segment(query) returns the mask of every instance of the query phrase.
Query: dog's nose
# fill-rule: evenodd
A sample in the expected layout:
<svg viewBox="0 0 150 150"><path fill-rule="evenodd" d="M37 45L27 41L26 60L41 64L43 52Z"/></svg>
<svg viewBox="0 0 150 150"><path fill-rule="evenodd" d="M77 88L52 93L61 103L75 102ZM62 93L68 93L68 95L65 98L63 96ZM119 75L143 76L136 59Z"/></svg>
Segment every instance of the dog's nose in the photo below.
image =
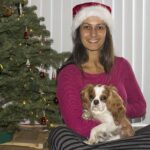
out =
<svg viewBox="0 0 150 150"><path fill-rule="evenodd" d="M99 100L95 99L97 100L94 100L94 105L98 105L99 104Z"/></svg>

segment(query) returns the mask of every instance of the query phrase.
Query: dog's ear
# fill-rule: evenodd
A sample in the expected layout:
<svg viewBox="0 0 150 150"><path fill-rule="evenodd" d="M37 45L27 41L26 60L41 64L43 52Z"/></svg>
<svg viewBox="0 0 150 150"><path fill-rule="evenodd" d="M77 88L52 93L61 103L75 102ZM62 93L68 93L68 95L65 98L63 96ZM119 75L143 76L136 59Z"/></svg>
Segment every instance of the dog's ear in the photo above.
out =
<svg viewBox="0 0 150 150"><path fill-rule="evenodd" d="M123 118L120 124L121 124L122 128L121 136L124 138L130 137L134 135L135 133L135 132L132 126L131 125L130 121L126 118Z"/></svg>
<svg viewBox="0 0 150 150"><path fill-rule="evenodd" d="M92 84L87 84L89 85L85 85L87 86L81 90L81 94L80 92L82 102L83 108L89 110L90 106L90 95L93 91L93 89L94 85Z"/></svg>
<svg viewBox="0 0 150 150"><path fill-rule="evenodd" d="M120 122L121 119L125 117L125 112L126 110L123 104L123 100L122 99L119 95L116 89L116 88L111 86L110 88L109 86L109 96L107 102L107 106L108 110L112 113L113 116L115 121Z"/></svg>
<svg viewBox="0 0 150 150"><path fill-rule="evenodd" d="M106 87L110 88L108 89L114 92L118 92L117 88L114 86L111 85Z"/></svg>

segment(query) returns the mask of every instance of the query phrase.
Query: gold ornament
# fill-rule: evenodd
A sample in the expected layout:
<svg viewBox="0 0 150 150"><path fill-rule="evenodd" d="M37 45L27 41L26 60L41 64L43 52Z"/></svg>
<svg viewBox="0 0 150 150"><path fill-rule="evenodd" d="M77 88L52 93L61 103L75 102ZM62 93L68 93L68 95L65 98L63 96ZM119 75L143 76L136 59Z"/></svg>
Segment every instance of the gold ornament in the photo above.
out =
<svg viewBox="0 0 150 150"><path fill-rule="evenodd" d="M3 15L6 17L8 17L12 15L12 8L11 7L3 6Z"/></svg>

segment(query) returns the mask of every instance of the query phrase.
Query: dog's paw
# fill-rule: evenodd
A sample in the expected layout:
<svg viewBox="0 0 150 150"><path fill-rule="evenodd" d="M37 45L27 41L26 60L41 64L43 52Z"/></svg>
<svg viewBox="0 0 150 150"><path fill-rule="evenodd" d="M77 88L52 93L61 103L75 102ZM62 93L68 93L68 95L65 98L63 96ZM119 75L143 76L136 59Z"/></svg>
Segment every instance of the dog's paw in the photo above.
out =
<svg viewBox="0 0 150 150"><path fill-rule="evenodd" d="M88 110L84 109L82 114L82 118L86 120L87 120L91 119L91 115Z"/></svg>
<svg viewBox="0 0 150 150"><path fill-rule="evenodd" d="M91 144L89 140L85 140L84 143L90 145L92 145L92 142Z"/></svg>
<svg viewBox="0 0 150 150"><path fill-rule="evenodd" d="M96 144L96 141L90 140L85 140L84 143L90 145Z"/></svg>

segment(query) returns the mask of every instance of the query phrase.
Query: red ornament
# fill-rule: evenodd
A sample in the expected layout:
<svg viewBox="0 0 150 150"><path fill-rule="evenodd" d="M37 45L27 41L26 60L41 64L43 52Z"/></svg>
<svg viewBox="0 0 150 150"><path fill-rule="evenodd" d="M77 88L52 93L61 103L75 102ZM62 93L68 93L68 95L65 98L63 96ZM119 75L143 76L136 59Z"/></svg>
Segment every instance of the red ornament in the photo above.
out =
<svg viewBox="0 0 150 150"><path fill-rule="evenodd" d="M53 100L53 102L57 105L58 104L58 100L56 96L55 96Z"/></svg>
<svg viewBox="0 0 150 150"><path fill-rule="evenodd" d="M29 37L29 35L27 27L26 28L24 34L24 39L28 39Z"/></svg>
<svg viewBox="0 0 150 150"><path fill-rule="evenodd" d="M42 70L39 74L41 78L45 78L45 74Z"/></svg>
<svg viewBox="0 0 150 150"><path fill-rule="evenodd" d="M40 118L40 124L43 125L47 125L48 123L48 118L44 116Z"/></svg>

